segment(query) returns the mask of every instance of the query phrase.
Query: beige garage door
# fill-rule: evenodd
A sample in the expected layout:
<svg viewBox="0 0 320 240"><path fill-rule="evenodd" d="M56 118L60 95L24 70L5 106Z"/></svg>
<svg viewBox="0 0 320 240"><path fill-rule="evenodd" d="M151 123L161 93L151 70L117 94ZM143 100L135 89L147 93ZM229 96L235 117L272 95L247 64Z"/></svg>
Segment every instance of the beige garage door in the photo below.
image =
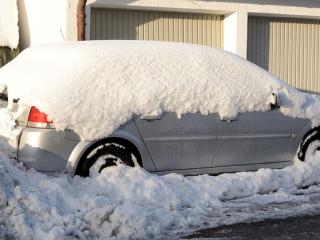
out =
<svg viewBox="0 0 320 240"><path fill-rule="evenodd" d="M204 14L177 13L146 11L126 10L102 9L92 9L91 14L90 35L91 39L122 39L145 40L170 41L177 42L182 42L206 45L222 48L223 46L223 16Z"/></svg>
<svg viewBox="0 0 320 240"><path fill-rule="evenodd" d="M312 92L320 93L320 20L293 19L285 18L281 18L259 17L249 17L248 34L248 59L268 70L297 88Z"/></svg>

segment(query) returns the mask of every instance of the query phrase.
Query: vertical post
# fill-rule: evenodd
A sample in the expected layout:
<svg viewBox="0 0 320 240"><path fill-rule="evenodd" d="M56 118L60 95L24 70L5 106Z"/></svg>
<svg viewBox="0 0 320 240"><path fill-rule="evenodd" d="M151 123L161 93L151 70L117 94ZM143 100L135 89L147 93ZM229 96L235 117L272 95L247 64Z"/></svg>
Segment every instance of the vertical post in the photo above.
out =
<svg viewBox="0 0 320 240"><path fill-rule="evenodd" d="M77 12L77 40L80 41L84 41L85 39L85 17L86 17L85 13L85 9L87 0L80 0L78 1Z"/></svg>
<svg viewBox="0 0 320 240"><path fill-rule="evenodd" d="M244 10L240 10L225 16L224 23L224 49L228 51L232 52L244 58L248 57L247 56L247 38L248 18L248 14L249 13Z"/></svg>
<svg viewBox="0 0 320 240"><path fill-rule="evenodd" d="M248 12L243 10L238 12L237 31L237 54L244 58L247 58L247 43L248 25Z"/></svg>

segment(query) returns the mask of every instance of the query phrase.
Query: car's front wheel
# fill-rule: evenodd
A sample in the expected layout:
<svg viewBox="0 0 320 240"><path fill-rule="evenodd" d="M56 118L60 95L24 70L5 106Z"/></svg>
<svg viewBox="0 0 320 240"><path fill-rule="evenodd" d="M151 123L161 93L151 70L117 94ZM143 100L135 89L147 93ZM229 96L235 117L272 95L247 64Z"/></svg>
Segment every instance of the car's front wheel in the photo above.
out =
<svg viewBox="0 0 320 240"><path fill-rule="evenodd" d="M299 149L298 157L301 161L305 161L309 157L315 156L315 155L319 150L320 152L320 133L319 131L315 131L311 133L310 133L302 142L300 146L300 151Z"/></svg>
<svg viewBox="0 0 320 240"><path fill-rule="evenodd" d="M129 148L123 145L116 143L110 142L112 143L106 143L98 145L97 147L93 149L82 158L77 169L76 174L85 177L91 175L96 175L102 172L102 170L108 167L115 166L121 164L128 165L126 166L134 167L137 162L137 157L131 152Z"/></svg>

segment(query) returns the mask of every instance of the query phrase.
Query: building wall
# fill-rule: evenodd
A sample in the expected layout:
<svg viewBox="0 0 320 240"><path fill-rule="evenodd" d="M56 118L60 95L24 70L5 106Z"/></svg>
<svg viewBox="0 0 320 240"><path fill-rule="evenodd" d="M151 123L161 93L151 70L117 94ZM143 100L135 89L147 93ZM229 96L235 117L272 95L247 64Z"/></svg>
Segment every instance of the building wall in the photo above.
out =
<svg viewBox="0 0 320 240"><path fill-rule="evenodd" d="M34 45L45 43L56 42L62 41L67 38L67 0L18 0L19 21L20 37L20 47L22 50L29 46Z"/></svg>
<svg viewBox="0 0 320 240"><path fill-rule="evenodd" d="M223 48L223 25L224 17L219 15L191 13L150 11L128 10L119 10L109 9L91 8L91 15L90 39L95 40L144 40L161 41L180 42L212 46L218 48Z"/></svg>
<svg viewBox="0 0 320 240"><path fill-rule="evenodd" d="M77 40L77 8L78 0L66 0L67 2L67 33L66 33L68 41L69 40Z"/></svg>
<svg viewBox="0 0 320 240"><path fill-rule="evenodd" d="M248 28L248 48L247 59L264 68L280 78L285 80L291 85L297 88L310 92L315 92L320 93L320 68L320 20L295 18L250 16Z"/></svg>
<svg viewBox="0 0 320 240"><path fill-rule="evenodd" d="M224 29L224 48L245 58L247 54L247 37L248 15L270 15L309 18L320 18L320 0L314 0L226 0L222 1L194 0L88 0L86 10L86 35L88 40L90 35L90 7L113 8L123 9L121 8L148 10L206 13L221 14L225 16ZM24 48L31 45L42 43L62 41L63 39L72 40L77 40L77 21L76 19L77 5L78 0L18 0L20 31L20 47Z"/></svg>
<svg viewBox="0 0 320 240"><path fill-rule="evenodd" d="M315 0L204 0L87 0L86 13L86 39L109 39L101 37L108 34L108 28L101 31L101 27L111 23L104 20L108 14L104 14L100 19L96 12L119 12L118 17L125 12L116 10L131 10L131 12L144 12L139 15L152 17L156 11L164 16L180 16L170 19L174 21L184 22L187 15L203 15L199 19L209 15L214 15L223 20L220 38L224 41L216 45L250 60L296 87L306 91L320 93L320 87L318 83L320 76L318 69L319 62L318 57L319 45L315 43L319 40L318 31L319 25L309 24L304 27L305 33L300 33L309 41L287 41L283 36L287 36L286 28L282 28L283 23L280 23L277 45L275 45L273 39L264 39L271 27L272 22L251 26L250 21L253 17L262 18L268 17L286 19L290 22L287 29L300 29L299 24L295 24L296 19L300 19L305 23L312 21L320 21L320 0ZM21 41L21 47L42 43L60 41L64 39L71 40L77 40L77 0L18 0L20 13ZM140 28L153 29L158 20L146 21L142 26L138 25L138 33ZM288 49L289 44L297 52L292 58ZM144 34L143 38L138 37L134 39L155 39ZM189 27L188 28L201 38L201 33ZM256 34L252 33L251 29L262 28ZM168 25L168 33L172 35L173 28ZM126 18L127 24L131 26L130 18ZM303 58L297 54L303 50ZM118 20L112 22L118 27ZM186 43L184 38L178 40ZM208 33L208 38L212 37L212 34ZM179 35L175 30L174 36ZM283 46L276 50L278 45ZM260 47L255 48L254 44ZM121 27L117 31L121 32ZM295 30L291 34L294 36Z"/></svg>
<svg viewBox="0 0 320 240"><path fill-rule="evenodd" d="M221 14L225 16L224 29L224 48L241 56L246 58L247 52L247 39L248 17L250 15L272 15L303 18L320 18L320 1L316 0L306 0L302 1L296 0L229 0L221 1L177 0L88 0L86 11L87 16L86 21L86 36L88 40L90 37L90 10L92 7L99 8L112 8L121 9L126 8L131 9L150 10L184 12L209 13L216 14Z"/></svg>

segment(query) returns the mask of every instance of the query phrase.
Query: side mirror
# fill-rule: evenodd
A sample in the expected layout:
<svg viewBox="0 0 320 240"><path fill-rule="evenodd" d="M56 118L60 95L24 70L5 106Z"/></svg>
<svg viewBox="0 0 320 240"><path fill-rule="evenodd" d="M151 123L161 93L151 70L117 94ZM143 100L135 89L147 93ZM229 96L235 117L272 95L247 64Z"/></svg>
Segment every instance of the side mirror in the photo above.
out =
<svg viewBox="0 0 320 240"><path fill-rule="evenodd" d="M278 97L277 94L273 93L272 94L270 98L270 104L271 108L280 108L280 102Z"/></svg>

